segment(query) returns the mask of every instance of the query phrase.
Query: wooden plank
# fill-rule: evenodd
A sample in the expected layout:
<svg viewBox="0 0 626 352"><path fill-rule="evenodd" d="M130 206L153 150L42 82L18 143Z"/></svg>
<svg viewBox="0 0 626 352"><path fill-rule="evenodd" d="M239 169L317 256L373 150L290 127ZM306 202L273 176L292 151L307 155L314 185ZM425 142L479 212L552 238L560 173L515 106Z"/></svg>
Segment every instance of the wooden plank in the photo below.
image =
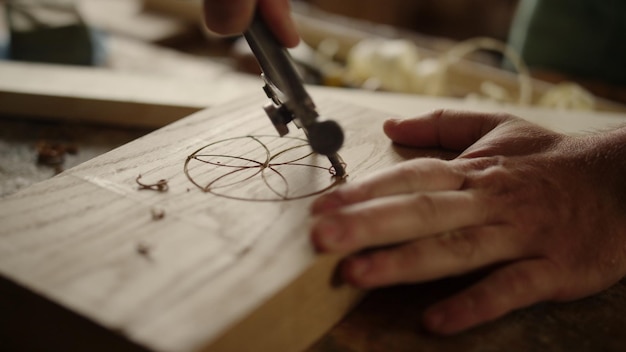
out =
<svg viewBox="0 0 626 352"><path fill-rule="evenodd" d="M146 73L119 71L104 69L42 64L0 61L0 110L0 114L18 116L72 120L113 124L125 126L160 127L207 107L228 101L239 95L258 90L261 84L257 77L246 76L202 65L197 66L203 80ZM118 41L118 45L124 44Z"/></svg>
<svg viewBox="0 0 626 352"><path fill-rule="evenodd" d="M311 197L287 202L248 202L216 197L194 188L183 172L184 161L196 149L218 139L241 136L275 134L260 107L265 99L259 95L254 98L202 112L168 126L149 136L138 140L7 198L0 204L0 272L8 278L129 338L138 344L155 350L188 351L227 346L233 350L252 347L256 350L290 350L303 348L339 319L360 294L347 288L331 288L333 258L323 259L316 257L308 241L307 216ZM345 127L350 141L343 150L353 179L368 171L396 162L402 158L394 152L378 127L385 114L342 104L324 104ZM285 175L294 190L328 186L330 176L326 171L314 173L297 167ZM137 190L135 179L141 173L145 180L168 179L170 190L165 193ZM164 209L166 216L158 222L150 216L152 209ZM142 242L154 249L147 257L136 252ZM251 195L261 195L259 180L248 189ZM251 144L246 141L238 149L244 157ZM281 139L269 145L278 148L289 140ZM372 127L363 131L362 123Z"/></svg>
<svg viewBox="0 0 626 352"><path fill-rule="evenodd" d="M1 113L10 116L26 116L38 118L48 118L62 120L74 120L78 121L102 123L133 127L160 127L172 122L199 110L190 107L161 104L149 104L137 102L91 99L86 99L78 97L65 97L52 95L6 92L0 92L0 105L2 105Z"/></svg>

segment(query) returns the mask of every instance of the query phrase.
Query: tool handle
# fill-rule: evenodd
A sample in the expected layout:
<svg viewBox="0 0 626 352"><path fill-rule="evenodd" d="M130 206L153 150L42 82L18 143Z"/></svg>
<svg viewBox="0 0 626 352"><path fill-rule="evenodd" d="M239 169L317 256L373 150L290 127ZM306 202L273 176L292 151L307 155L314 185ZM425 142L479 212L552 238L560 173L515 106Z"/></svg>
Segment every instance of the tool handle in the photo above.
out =
<svg viewBox="0 0 626 352"><path fill-rule="evenodd" d="M256 11L250 26L244 34L244 36L255 56L262 70L271 83L275 85L288 99L288 101L299 102L312 102L294 65L290 55L286 48L281 45L266 24L258 11ZM306 124L308 121L301 121ZM310 107L314 109L314 105Z"/></svg>

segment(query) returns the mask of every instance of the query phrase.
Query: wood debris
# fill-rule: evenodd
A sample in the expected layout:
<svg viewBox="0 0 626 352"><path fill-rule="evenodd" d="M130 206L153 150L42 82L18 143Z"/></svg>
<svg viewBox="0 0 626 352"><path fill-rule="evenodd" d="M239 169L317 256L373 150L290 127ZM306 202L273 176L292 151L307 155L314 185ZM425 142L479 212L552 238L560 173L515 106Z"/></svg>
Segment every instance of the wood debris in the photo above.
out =
<svg viewBox="0 0 626 352"><path fill-rule="evenodd" d="M59 173L63 171L62 164L64 163L66 154L76 155L78 151L77 145L69 143L52 142L45 140L41 140L36 144L37 154L37 163L43 165L54 167L56 172Z"/></svg>
<svg viewBox="0 0 626 352"><path fill-rule="evenodd" d="M138 190L152 190L160 192L165 192L169 190L168 181L164 179L162 179L158 180L155 184L150 184L142 183L140 180L142 176L142 174L138 175L135 181L139 186Z"/></svg>
<svg viewBox="0 0 626 352"><path fill-rule="evenodd" d="M159 220L163 219L165 216L165 212L163 209L153 208L151 210L152 219L156 221Z"/></svg>

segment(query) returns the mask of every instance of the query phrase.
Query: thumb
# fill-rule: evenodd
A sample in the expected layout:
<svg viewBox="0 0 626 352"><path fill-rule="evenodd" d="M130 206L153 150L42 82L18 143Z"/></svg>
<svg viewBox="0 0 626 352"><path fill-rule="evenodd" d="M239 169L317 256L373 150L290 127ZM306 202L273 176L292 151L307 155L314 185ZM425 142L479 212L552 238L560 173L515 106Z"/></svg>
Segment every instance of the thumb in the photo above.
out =
<svg viewBox="0 0 626 352"><path fill-rule="evenodd" d="M457 151L461 151L466 149L492 130L497 126L512 117L503 114L483 113L449 110L437 110L421 116L402 120L392 119L385 121L383 128L386 135L394 142L399 144L413 147L440 148Z"/></svg>

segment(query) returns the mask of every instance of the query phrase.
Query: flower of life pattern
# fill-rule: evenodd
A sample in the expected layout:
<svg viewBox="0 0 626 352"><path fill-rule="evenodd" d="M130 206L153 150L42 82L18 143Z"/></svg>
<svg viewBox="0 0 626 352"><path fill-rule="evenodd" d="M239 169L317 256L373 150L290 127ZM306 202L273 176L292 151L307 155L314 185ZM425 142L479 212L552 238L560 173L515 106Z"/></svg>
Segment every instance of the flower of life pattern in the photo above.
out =
<svg viewBox="0 0 626 352"><path fill-rule="evenodd" d="M197 150L187 157L184 167L185 173L190 181L201 190L218 196L232 199L252 201L282 201L299 199L320 194L342 182L344 178L336 177L326 157L311 152L308 141L302 138L261 135L229 138L211 143Z"/></svg>

